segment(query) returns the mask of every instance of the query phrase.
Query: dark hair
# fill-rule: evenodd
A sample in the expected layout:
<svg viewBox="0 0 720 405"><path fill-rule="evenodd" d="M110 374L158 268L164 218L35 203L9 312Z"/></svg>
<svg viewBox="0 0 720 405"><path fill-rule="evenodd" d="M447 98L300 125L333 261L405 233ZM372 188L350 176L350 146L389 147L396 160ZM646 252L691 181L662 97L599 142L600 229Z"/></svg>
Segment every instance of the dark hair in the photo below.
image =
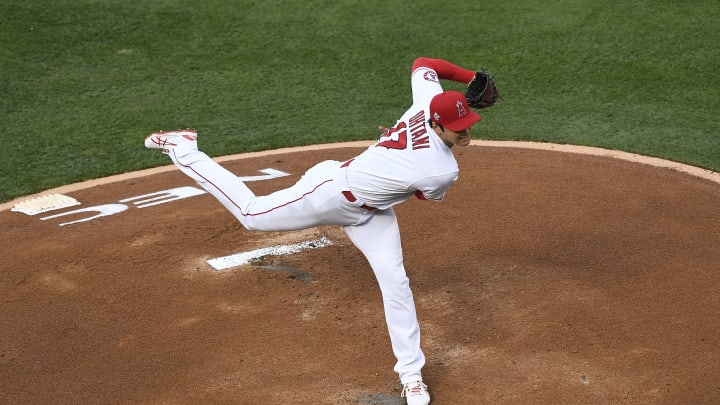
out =
<svg viewBox="0 0 720 405"><path fill-rule="evenodd" d="M444 129L443 125L436 123L441 129L441 131L445 132L444 131ZM427 122L432 126L433 121L430 117Z"/></svg>

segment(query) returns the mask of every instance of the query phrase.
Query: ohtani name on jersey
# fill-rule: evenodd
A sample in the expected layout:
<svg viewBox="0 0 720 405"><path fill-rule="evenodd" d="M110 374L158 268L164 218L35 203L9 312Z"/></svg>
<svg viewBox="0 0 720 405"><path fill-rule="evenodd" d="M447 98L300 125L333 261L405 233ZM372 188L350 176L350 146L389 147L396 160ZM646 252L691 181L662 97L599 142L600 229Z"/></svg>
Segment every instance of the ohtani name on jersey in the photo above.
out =
<svg viewBox="0 0 720 405"><path fill-rule="evenodd" d="M424 111L420 111L419 113L409 119L409 130L411 135L412 143L412 149L414 150L428 148L430 147L429 142L429 137L427 133L426 120Z"/></svg>

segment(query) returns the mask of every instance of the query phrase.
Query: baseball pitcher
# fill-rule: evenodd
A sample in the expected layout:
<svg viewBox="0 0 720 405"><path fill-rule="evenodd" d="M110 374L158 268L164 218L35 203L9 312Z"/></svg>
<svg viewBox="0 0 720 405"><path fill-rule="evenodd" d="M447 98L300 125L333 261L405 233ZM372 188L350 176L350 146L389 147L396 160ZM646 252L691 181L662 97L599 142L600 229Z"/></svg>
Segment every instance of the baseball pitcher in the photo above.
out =
<svg viewBox="0 0 720 405"><path fill-rule="evenodd" d="M402 394L410 405L428 405L431 397L420 373L426 361L420 345L420 332L413 296L404 265L399 228L393 206L414 197L424 200L441 201L458 178L459 168L452 152L454 145L463 147L470 144L473 125L482 119L471 107L480 109L493 106L500 97L493 78L483 71L470 71L441 59L421 57L414 61L411 71L412 104L392 128L383 128L378 141L354 158L344 162L331 160L321 162L312 167L291 187L258 197L235 175L197 149L197 132L190 130L152 133L145 140L145 146L168 154L176 166L211 194L249 230L266 231L294 230L326 225L341 225L352 242L366 256L381 289L386 321L394 354L397 360L394 368L403 386ZM465 92L443 91L440 80L449 80L469 85Z"/></svg>

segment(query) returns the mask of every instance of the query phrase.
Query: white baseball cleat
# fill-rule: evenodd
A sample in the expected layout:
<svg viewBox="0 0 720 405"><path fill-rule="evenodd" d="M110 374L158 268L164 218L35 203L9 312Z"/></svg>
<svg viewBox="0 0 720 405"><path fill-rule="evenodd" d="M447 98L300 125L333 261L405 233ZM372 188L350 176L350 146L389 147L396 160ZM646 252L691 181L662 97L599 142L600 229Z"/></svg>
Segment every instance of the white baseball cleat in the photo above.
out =
<svg viewBox="0 0 720 405"><path fill-rule="evenodd" d="M158 149L167 154L173 149L181 146L185 149L197 149L197 132L193 130L187 129L188 130L183 130L164 132L159 132L153 133L146 137L144 143L146 148L151 149Z"/></svg>
<svg viewBox="0 0 720 405"><path fill-rule="evenodd" d="M402 392L400 397L405 397L408 405L428 405L430 402L430 396L426 385L421 381L415 381L408 383L404 384Z"/></svg>

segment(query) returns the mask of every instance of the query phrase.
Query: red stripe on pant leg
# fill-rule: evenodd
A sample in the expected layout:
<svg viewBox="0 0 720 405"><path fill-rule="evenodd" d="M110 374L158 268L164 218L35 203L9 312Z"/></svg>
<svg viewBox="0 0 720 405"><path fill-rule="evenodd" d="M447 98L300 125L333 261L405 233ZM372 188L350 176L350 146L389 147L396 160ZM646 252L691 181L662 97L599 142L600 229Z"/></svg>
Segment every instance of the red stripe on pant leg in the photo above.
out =
<svg viewBox="0 0 720 405"><path fill-rule="evenodd" d="M211 185L230 201L240 212L242 216L257 216L261 215L266 214L275 210L286 206L293 203L302 200L306 196L313 193L320 187L325 184L334 181L331 179L327 180L319 184L310 191L293 200L287 202L267 210L263 212L255 213L244 213L241 207L231 198L219 187L214 183L201 174L190 166L180 163L176 156L176 161L182 166L194 172L197 176L201 178L206 182Z"/></svg>

